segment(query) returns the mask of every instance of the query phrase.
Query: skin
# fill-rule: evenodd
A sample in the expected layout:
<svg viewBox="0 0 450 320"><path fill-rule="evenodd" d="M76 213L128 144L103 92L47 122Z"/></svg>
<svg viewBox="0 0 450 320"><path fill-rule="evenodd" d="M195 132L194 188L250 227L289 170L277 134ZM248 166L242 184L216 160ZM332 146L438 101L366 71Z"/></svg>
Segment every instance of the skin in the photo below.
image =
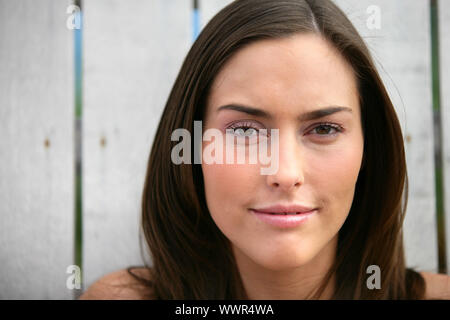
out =
<svg viewBox="0 0 450 320"><path fill-rule="evenodd" d="M353 200L356 182L362 163L364 144L356 79L351 67L327 41L314 34L299 34L288 38L264 40L253 43L237 52L227 63L215 79L208 100L203 129L216 128L224 133L231 123L245 120L245 129L250 126L256 129L279 129L279 169L274 175L260 175L261 164L208 164L202 163L207 204L212 217L217 226L230 241L245 288L250 299L303 299L313 290L334 260L338 232L347 217ZM296 202L319 209L306 223L294 228L281 229L261 221L250 212L248 208L260 208L273 204ZM315 120L298 121L298 115L330 106L344 106L350 108L352 112L342 111ZM261 109L270 114L271 118L264 118L233 110L218 110L218 107L232 103ZM336 124L343 128L342 133L331 127L319 127L324 122ZM333 285L333 281L323 297L327 298ZM210 143L205 141L204 148Z"/></svg>

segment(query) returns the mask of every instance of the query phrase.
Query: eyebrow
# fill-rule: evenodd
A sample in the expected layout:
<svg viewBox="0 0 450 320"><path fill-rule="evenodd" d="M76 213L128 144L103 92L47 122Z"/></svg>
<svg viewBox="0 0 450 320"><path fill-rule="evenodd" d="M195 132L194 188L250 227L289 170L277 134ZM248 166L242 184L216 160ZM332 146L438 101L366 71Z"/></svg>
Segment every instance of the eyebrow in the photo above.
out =
<svg viewBox="0 0 450 320"><path fill-rule="evenodd" d="M307 112L304 113L298 116L298 120L302 121L306 121L318 119L341 111L346 111L352 113L352 109L348 107L342 106L331 106L323 108ZM228 104L218 108L217 111L218 112L222 110L232 110L249 114L255 116L268 119L272 118L271 114L267 112L257 108L242 105L238 104Z"/></svg>

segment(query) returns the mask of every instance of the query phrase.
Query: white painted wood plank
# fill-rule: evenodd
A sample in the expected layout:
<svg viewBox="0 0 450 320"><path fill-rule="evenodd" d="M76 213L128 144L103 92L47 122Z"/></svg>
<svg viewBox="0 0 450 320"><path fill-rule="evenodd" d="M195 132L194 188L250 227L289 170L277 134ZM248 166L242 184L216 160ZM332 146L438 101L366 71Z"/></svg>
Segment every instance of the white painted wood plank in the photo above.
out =
<svg viewBox="0 0 450 320"><path fill-rule="evenodd" d="M31 0L14 1L0 0L0 178L0 259L1 263L0 280L0 299L72 299L72 292L66 288L66 268L73 263L74 178L73 127L74 123L73 88L73 34L66 27L68 1L43 0L38 2Z"/></svg>
<svg viewBox="0 0 450 320"><path fill-rule="evenodd" d="M84 288L88 287L97 279L107 273L133 265L142 265L138 236L141 208L141 199L147 162L154 134L171 88L192 40L192 13L191 2L183 0L171 1L154 1L84 0L84 108L83 112L84 126L83 162L84 166L83 213L84 232L83 239Z"/></svg>
<svg viewBox="0 0 450 320"><path fill-rule="evenodd" d="M437 240L435 210L433 127L431 83L430 30L428 1L418 0L335 0L336 4L343 9L367 43L376 61L381 75L392 99L404 132L409 180L409 197L408 208L405 220L405 248L408 266L415 267L421 270L437 271ZM202 28L210 18L231 1L225 0L202 0L200 4ZM374 5L380 9L381 17L381 29L369 29L366 23L369 16L367 8Z"/></svg>
<svg viewBox="0 0 450 320"><path fill-rule="evenodd" d="M439 33L440 37L439 41L440 47L440 72L441 94L441 106L443 146L444 186L444 205L446 213L444 218L445 222L446 246L447 269L447 273L450 274L450 130L449 126L450 120L450 39L450 1L438 1L439 19Z"/></svg>

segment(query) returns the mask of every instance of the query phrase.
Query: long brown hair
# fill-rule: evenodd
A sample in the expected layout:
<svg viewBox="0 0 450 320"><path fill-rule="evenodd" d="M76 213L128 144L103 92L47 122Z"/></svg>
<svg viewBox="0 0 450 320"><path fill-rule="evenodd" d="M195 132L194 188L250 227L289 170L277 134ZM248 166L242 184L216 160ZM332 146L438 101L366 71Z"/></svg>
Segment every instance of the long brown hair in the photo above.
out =
<svg viewBox="0 0 450 320"><path fill-rule="evenodd" d="M425 285L423 277L417 272L405 267L402 227L408 199L408 181L402 132L395 110L365 44L352 24L341 10L329 0L238 0L231 3L214 16L202 31L187 55L169 96L155 135L149 159L142 199L142 230L152 258L152 267L148 267L152 274L151 287L154 297L162 299L241 299L247 297L227 239L214 223L206 205L201 164L194 164L193 146L191 164L174 165L171 160L171 151L176 142L171 142L171 133L178 128L184 128L192 133L194 120L202 120L210 87L215 77L228 59L246 44L263 39L287 37L297 33L315 33L330 42L351 65L357 77L360 100L364 145L363 162L356 185L354 199L348 217L339 232L336 260L311 298L319 298L334 273L337 279L333 299L419 299L424 297ZM379 265L381 272L381 289L369 290L366 285L368 265Z"/></svg>

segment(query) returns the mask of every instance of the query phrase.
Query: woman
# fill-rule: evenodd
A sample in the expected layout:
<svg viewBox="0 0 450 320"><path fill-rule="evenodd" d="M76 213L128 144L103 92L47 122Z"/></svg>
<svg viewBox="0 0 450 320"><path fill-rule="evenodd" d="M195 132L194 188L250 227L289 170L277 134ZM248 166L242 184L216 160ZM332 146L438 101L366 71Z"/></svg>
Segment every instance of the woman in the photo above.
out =
<svg viewBox="0 0 450 320"><path fill-rule="evenodd" d="M366 46L344 13L329 0L238 0L225 7L206 26L188 53L166 104L151 151L142 201L142 225L154 266L120 271L106 276L89 288L82 298L187 299L405 299L444 298L450 293L448 276L415 271L405 267L402 227L407 201L407 173L402 133L395 111ZM176 130L181 128L194 135L192 150L184 150L182 158L190 160L198 156L198 144L202 143L201 159L210 156L222 161L232 151L244 151L245 162L207 161L178 164L172 153L179 141L170 138ZM261 174L262 162L249 163L250 152L246 147L270 144L270 155L277 168L270 174ZM194 121L201 121L201 130L217 129L215 139L197 139L194 130ZM225 155L218 151L230 146ZM376 270L372 279L368 270Z"/></svg>

